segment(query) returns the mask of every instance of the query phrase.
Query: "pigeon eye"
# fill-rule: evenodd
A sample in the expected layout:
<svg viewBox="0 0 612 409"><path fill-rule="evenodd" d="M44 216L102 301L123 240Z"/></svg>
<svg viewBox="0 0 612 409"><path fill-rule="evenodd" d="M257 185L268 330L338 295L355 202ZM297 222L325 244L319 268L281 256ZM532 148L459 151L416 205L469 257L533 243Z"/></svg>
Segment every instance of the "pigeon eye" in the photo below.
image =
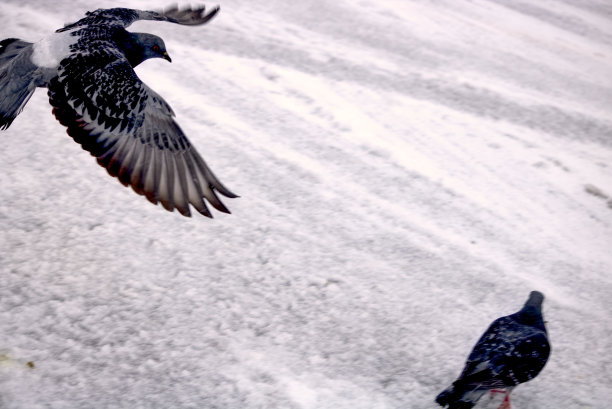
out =
<svg viewBox="0 0 612 409"><path fill-rule="evenodd" d="M152 48L153 51L158 52L160 49L161 48L157 45L154 45Z"/></svg>

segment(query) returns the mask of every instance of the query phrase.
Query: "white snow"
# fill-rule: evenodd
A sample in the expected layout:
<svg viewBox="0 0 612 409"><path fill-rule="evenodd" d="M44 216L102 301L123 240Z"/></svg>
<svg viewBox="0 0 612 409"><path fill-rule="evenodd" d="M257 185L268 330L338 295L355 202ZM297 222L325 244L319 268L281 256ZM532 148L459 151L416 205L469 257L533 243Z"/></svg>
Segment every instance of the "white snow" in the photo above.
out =
<svg viewBox="0 0 612 409"><path fill-rule="evenodd" d="M0 409L66 408L375 409L435 409L434 397L454 380L474 343L494 318L518 311L532 289L545 293L544 313L554 351L541 375L512 392L514 409L607 409L612 391L612 163L612 9L606 0L472 1L381 0L376 2L307 0L302 2L236 0L222 4L219 16L202 28L155 22L138 22L129 29L163 36L174 63L150 60L138 67L137 74L171 104L180 125L223 183L242 197L224 201L234 214L187 219L156 207L109 177L65 132L52 115L44 90L39 90L2 138L0 173ZM99 7L164 8L161 0L27 2L8 0L0 4L0 38L17 37L34 42ZM485 398L478 408L496 408L501 397Z"/></svg>

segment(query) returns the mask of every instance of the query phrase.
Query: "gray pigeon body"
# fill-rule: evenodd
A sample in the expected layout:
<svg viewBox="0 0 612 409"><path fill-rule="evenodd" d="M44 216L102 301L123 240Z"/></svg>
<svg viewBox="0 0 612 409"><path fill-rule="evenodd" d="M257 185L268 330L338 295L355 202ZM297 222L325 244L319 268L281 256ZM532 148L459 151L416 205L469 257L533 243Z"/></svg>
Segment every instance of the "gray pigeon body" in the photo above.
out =
<svg viewBox="0 0 612 409"><path fill-rule="evenodd" d="M500 318L494 321L481 337L474 347L468 358L464 368L458 379L449 387L437 396L436 402L442 406L451 409L468 409L474 407L476 403L487 391L500 389L507 390L506 397L507 406L501 407L509 407L509 394L512 389L521 383L529 381L538 375L547 362L551 349L541 310L544 297L542 293L533 291L522 309L514 314Z"/></svg>
<svg viewBox="0 0 612 409"><path fill-rule="evenodd" d="M190 205L203 215L212 217L204 198L218 210L230 213L216 193L232 198L237 196L224 187L186 137L174 119L174 113L166 101L138 78L133 68L149 58L161 58L171 61L162 39L152 34L127 32L126 27L138 20L155 20L187 25L199 25L209 22L218 12L218 6L206 14L204 7L181 10L175 7L160 12L135 10L122 8L102 9L87 13L86 17L57 31L50 36L35 44L16 39L7 39L0 42L0 129L7 129L23 108L37 87L47 87L50 102L55 116L75 141L97 158L98 163L121 182L154 203L159 203L170 212L176 209L185 216L190 216Z"/></svg>

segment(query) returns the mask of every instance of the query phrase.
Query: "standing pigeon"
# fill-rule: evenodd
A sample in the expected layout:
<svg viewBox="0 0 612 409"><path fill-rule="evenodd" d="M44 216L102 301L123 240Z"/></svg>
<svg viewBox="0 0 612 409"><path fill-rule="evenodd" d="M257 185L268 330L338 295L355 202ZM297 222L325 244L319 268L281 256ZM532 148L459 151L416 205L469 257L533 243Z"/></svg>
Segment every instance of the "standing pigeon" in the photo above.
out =
<svg viewBox="0 0 612 409"><path fill-rule="evenodd" d="M442 406L451 409L470 409L488 390L505 389L505 399L500 408L510 408L509 396L512 389L519 384L530 380L537 376L546 364L551 350L541 311L544 295L533 290L523 308L519 312L495 320L475 345L459 378L450 386L436 397L436 402Z"/></svg>
<svg viewBox="0 0 612 409"><path fill-rule="evenodd" d="M0 129L7 129L23 108L37 87L47 87L54 115L75 141L97 158L98 163L122 183L155 204L159 203L170 212L176 208L183 216L191 216L189 203L205 216L212 217L204 198L220 211L230 213L215 192L230 198L238 197L223 186L188 140L174 119L174 112L164 99L140 80L133 68L149 58L161 58L171 61L162 38L151 34L127 32L126 27L138 20L166 21L184 25L201 25L211 20L219 10L218 5L206 14L204 6L180 10L176 6L159 12L121 8L101 9L86 13L86 17L57 31L50 36L35 44L13 38L0 41Z"/></svg>

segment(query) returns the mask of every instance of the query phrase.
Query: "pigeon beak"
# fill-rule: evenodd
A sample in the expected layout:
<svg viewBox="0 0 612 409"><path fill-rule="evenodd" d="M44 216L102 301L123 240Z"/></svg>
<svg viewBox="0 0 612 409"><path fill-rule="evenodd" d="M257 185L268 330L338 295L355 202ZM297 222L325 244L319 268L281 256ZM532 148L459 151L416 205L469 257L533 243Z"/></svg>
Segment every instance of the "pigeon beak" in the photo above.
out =
<svg viewBox="0 0 612 409"><path fill-rule="evenodd" d="M163 58L169 62L173 62L172 61L168 53L166 52L165 51L162 55Z"/></svg>

